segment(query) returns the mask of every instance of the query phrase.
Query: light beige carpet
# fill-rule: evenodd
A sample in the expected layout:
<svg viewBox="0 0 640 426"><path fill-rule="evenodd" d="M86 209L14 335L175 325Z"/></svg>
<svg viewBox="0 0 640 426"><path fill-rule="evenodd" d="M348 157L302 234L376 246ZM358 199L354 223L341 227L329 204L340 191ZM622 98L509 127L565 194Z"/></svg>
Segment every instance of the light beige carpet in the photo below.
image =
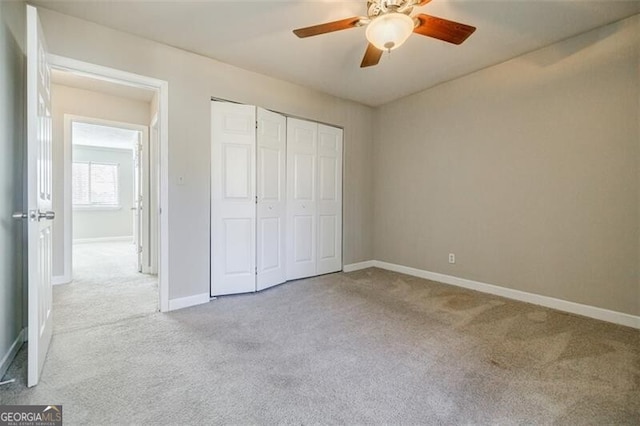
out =
<svg viewBox="0 0 640 426"><path fill-rule="evenodd" d="M347 274L340 273L288 283L257 294L219 298L211 303L167 314L154 313L55 334L40 385L33 390L24 387L25 354L23 350L7 375L21 379L0 391L2 403L63 404L67 424L530 424L640 424L640 334L635 330L377 269L370 269Z"/></svg>
<svg viewBox="0 0 640 426"><path fill-rule="evenodd" d="M135 245L129 242L74 243L73 250L73 279L72 283L54 287L53 301L54 333L59 333L93 327L117 322L128 318L151 314L158 311L157 276L142 274L137 272L137 257Z"/></svg>

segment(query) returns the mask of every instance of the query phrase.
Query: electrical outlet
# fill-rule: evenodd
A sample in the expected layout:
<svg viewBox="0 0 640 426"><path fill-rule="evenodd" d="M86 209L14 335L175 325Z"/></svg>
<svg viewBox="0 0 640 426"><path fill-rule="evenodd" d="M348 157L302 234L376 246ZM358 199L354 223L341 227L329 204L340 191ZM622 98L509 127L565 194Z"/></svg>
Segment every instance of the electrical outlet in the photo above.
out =
<svg viewBox="0 0 640 426"><path fill-rule="evenodd" d="M455 254L453 253L449 253L448 260L450 264L455 264Z"/></svg>

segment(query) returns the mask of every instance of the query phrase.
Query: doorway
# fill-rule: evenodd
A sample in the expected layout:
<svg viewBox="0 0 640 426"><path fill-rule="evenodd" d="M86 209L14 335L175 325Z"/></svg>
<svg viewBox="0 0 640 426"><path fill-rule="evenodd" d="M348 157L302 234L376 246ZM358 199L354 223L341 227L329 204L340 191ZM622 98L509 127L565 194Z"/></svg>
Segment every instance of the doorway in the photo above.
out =
<svg viewBox="0 0 640 426"><path fill-rule="evenodd" d="M88 89L109 87L113 94L127 94L135 96L146 96L152 92L149 111L150 142L148 154L150 161L150 185L155 185L150 192L148 211L154 211L149 222L151 227L156 232L150 232L152 248L149 252L149 272L158 276L159 309L162 313L172 309L169 302L169 248L168 227L169 223L168 188L168 85L166 81L56 55L48 54L48 58L54 72L63 72L65 76L76 80L83 79ZM57 237L63 241L64 248L56 251L62 258L62 267L54 271L53 283L61 283L70 282L72 278L72 206L70 182L71 178L71 167L66 167L63 176L58 176L56 180L68 182L69 190L57 199L63 199L63 206L59 206L59 211L63 213L63 224L59 227L68 230ZM66 163L70 164L72 159L71 140L65 140L64 152L59 155L64 157ZM70 125L65 123L66 129Z"/></svg>
<svg viewBox="0 0 640 426"><path fill-rule="evenodd" d="M111 122L83 117L67 117L67 131L71 132L72 157L71 178L72 208L72 238L74 247L79 244L111 242L126 242L132 246L131 267L142 273L153 273L150 260L151 242L150 233L157 231L151 227L150 194L151 190L148 133L147 127L125 123Z"/></svg>
<svg viewBox="0 0 640 426"><path fill-rule="evenodd" d="M54 231L54 236L70 235L71 248L65 261L71 263L71 280L54 288L53 307L57 319L54 333L119 321L157 312L159 307L157 272L151 269L150 254L150 234L158 230L150 228L151 217L159 213L158 205L150 205L150 192L159 190L157 182L152 185L150 171L149 125L151 120L153 93L130 93L113 90L113 85L97 84L86 78L80 79L55 71L52 80L53 127L62 122L64 176L65 210L69 211L58 224L66 226ZM61 246L54 241L54 268L56 264L55 252ZM60 139L60 132L54 131L54 138ZM108 120L102 117L114 118L125 121Z"/></svg>
<svg viewBox="0 0 640 426"><path fill-rule="evenodd" d="M149 162L144 152L148 152L148 127L116 122L110 122L82 117L68 117L68 128L71 132L72 158L71 178L72 206L72 258L73 288L61 290L55 294L62 300L54 302L54 309L62 318L59 327L72 328L78 325L73 321L65 321L66 314L77 313L80 308L75 305L92 302L94 309L83 318L82 327L96 323L111 322L156 312L158 307L157 277L151 274L149 262L150 241L149 182Z"/></svg>
<svg viewBox="0 0 640 426"><path fill-rule="evenodd" d="M150 132L151 120L157 121L157 93L151 90L135 89L55 69L52 73L52 89L54 144L59 156L54 155L53 169L64 176L56 186L63 195L58 210L64 212L54 226L53 272L69 270L60 281L58 277L53 281L61 285L54 288L54 310L57 320L54 326L58 332L104 324L160 311L157 260L151 261L151 234L158 234L159 196L153 197L155 204L151 204L151 193L160 191L159 179L151 177ZM154 151L159 151L156 137Z"/></svg>

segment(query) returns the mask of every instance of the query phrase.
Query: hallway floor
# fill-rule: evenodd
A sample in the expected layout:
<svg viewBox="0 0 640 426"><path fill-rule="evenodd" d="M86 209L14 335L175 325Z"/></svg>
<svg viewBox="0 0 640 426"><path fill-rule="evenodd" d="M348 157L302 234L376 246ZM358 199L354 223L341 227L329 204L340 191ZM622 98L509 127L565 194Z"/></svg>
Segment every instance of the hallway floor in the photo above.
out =
<svg viewBox="0 0 640 426"><path fill-rule="evenodd" d="M54 286L53 293L53 309L54 335L71 331L90 328L100 325L109 324L158 312L157 276L142 274L137 272L135 245L130 242L104 242L102 243L82 243L73 245L73 280L70 284Z"/></svg>

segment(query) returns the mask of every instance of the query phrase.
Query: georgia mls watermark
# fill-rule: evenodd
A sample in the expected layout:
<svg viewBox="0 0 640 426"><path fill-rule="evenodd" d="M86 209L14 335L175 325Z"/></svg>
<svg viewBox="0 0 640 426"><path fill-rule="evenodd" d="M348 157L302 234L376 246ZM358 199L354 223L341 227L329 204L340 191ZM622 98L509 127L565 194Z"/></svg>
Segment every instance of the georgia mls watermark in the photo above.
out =
<svg viewBox="0 0 640 426"><path fill-rule="evenodd" d="M6 406L0 406L0 426L62 426L62 405L8 405Z"/></svg>

